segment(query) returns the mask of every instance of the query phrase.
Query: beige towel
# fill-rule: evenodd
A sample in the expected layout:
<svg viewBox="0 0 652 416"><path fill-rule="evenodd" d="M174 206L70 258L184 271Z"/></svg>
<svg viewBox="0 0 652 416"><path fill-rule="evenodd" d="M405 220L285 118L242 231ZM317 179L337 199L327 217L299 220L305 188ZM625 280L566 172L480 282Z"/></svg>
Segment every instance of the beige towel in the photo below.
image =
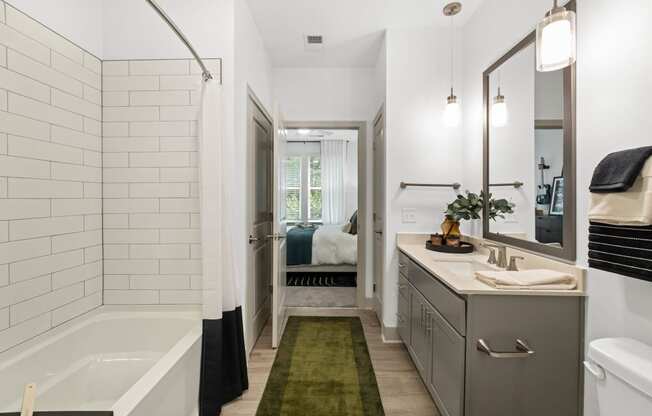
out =
<svg viewBox="0 0 652 416"><path fill-rule="evenodd" d="M516 290L520 289L527 290L571 290L576 288L577 284L576 278L572 275L566 273L543 269L531 269L533 270L515 271L480 271L476 272L476 278L484 283L497 289L503 289Z"/></svg>
<svg viewBox="0 0 652 416"><path fill-rule="evenodd" d="M619 193L591 193L591 202L589 212L589 220L612 225L635 226L643 226L652 225L652 157L646 163L639 176L632 187L628 191Z"/></svg>

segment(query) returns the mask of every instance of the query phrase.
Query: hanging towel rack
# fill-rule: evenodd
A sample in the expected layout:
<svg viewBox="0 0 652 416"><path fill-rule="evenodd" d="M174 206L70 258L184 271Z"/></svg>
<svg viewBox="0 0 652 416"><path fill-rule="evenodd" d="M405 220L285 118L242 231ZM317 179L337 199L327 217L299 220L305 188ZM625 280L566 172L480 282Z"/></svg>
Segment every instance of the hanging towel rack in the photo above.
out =
<svg viewBox="0 0 652 416"><path fill-rule="evenodd" d="M517 189L522 187L524 184L525 183L518 181L514 181L516 182L506 183L493 183L488 185L491 187L513 187Z"/></svg>
<svg viewBox="0 0 652 416"><path fill-rule="evenodd" d="M435 184L417 183L413 183L401 182L400 185L401 189L405 189L409 187L437 187L452 188L456 190L460 189L461 185L460 183L444 184Z"/></svg>

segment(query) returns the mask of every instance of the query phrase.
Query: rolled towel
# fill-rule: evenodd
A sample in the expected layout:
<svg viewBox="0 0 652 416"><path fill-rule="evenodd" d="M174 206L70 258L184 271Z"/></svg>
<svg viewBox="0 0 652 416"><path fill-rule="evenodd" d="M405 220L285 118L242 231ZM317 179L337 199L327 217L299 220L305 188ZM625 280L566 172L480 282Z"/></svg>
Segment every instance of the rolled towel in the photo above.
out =
<svg viewBox="0 0 652 416"><path fill-rule="evenodd" d="M630 149L609 154L600 162L594 171L589 189L593 193L607 193L624 192L631 188L639 175L648 158L652 157L652 146L647 146L634 149Z"/></svg>
<svg viewBox="0 0 652 416"><path fill-rule="evenodd" d="M576 277L567 273L544 269L531 269L533 270L515 271L479 271L475 273L476 279L484 283L497 289L518 290L571 290L577 288L577 282Z"/></svg>
<svg viewBox="0 0 652 416"><path fill-rule="evenodd" d="M645 164L634 184L628 191L616 193L590 193L590 199L589 220L605 224L627 226L643 226L652 225L652 157Z"/></svg>

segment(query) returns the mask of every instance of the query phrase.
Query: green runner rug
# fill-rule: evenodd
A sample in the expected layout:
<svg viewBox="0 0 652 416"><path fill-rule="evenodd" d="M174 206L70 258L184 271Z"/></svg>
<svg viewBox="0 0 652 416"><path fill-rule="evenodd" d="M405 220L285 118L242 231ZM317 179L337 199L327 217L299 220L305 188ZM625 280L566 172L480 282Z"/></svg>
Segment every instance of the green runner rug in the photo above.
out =
<svg viewBox="0 0 652 416"><path fill-rule="evenodd" d="M290 317L289 319L257 412L257 416L378 416L384 415L376 380L367 347L360 318L306 317Z"/></svg>

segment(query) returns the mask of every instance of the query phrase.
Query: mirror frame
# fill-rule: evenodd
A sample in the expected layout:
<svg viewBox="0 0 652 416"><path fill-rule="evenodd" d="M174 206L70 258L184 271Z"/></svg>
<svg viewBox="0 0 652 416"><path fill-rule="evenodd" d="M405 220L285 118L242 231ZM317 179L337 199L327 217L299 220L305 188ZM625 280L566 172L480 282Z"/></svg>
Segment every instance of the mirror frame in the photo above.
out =
<svg viewBox="0 0 652 416"><path fill-rule="evenodd" d="M576 260L576 122L576 63L563 70L564 108L564 117L563 121L564 135L563 139L564 147L564 165L563 174L565 187L564 197L563 243L561 248L550 246L534 241L519 239L490 231L488 215L488 200L484 200L483 217L483 238L536 253L573 262ZM483 72L483 188L485 195L489 195L489 157L490 145L489 141L490 95L489 75L513 56L530 45L536 42L536 31L533 31ZM571 0L565 7L571 10L576 10L575 0Z"/></svg>

